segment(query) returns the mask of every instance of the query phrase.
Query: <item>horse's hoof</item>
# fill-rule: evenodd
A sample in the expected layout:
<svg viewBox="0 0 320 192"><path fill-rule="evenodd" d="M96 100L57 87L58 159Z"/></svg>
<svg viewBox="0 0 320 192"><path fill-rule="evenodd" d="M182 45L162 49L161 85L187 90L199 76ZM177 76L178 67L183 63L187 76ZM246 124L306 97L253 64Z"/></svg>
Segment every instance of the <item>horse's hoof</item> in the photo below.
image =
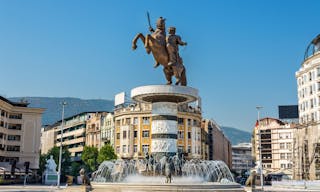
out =
<svg viewBox="0 0 320 192"><path fill-rule="evenodd" d="M132 48L134 50L138 47L135 45L133 45Z"/></svg>

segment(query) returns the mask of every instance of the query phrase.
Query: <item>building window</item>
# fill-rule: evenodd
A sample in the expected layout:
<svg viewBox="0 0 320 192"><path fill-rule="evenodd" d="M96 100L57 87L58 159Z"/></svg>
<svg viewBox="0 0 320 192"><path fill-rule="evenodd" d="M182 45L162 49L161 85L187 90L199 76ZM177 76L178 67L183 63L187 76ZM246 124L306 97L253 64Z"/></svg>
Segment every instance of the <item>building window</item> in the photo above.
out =
<svg viewBox="0 0 320 192"><path fill-rule="evenodd" d="M188 139L191 139L191 132L188 132Z"/></svg>
<svg viewBox="0 0 320 192"><path fill-rule="evenodd" d="M7 151L11 151L18 152L20 151L20 146L12 146L8 145L7 147Z"/></svg>
<svg viewBox="0 0 320 192"><path fill-rule="evenodd" d="M145 153L149 152L149 145L142 145L142 149L144 154L147 154Z"/></svg>
<svg viewBox="0 0 320 192"><path fill-rule="evenodd" d="M126 125L130 125L130 121L131 119L130 118L126 118L125 123Z"/></svg>
<svg viewBox="0 0 320 192"><path fill-rule="evenodd" d="M123 153L127 153L127 146L125 145L122 146L122 151Z"/></svg>
<svg viewBox="0 0 320 192"><path fill-rule="evenodd" d="M120 126L120 122L122 122L120 120L116 120L116 126Z"/></svg>
<svg viewBox="0 0 320 192"><path fill-rule="evenodd" d="M120 146L117 146L116 149L116 153L119 153L120 151Z"/></svg>
<svg viewBox="0 0 320 192"><path fill-rule="evenodd" d="M19 130L21 130L21 124L9 124L8 127L8 129Z"/></svg>
<svg viewBox="0 0 320 192"><path fill-rule="evenodd" d="M280 153L280 159L285 159L285 153Z"/></svg>
<svg viewBox="0 0 320 192"><path fill-rule="evenodd" d="M287 153L287 159L291 160L292 158L292 154L291 153Z"/></svg>
<svg viewBox="0 0 320 192"><path fill-rule="evenodd" d="M9 117L11 119L22 119L22 114L10 114Z"/></svg>
<svg viewBox="0 0 320 192"><path fill-rule="evenodd" d="M281 168L285 168L284 169L286 168L286 164L281 164Z"/></svg>
<svg viewBox="0 0 320 192"><path fill-rule="evenodd" d="M123 139L126 139L127 137L127 131L123 131Z"/></svg>
<svg viewBox="0 0 320 192"><path fill-rule="evenodd" d="M7 140L12 141L20 141L20 137L21 139L20 135L8 135Z"/></svg>
<svg viewBox="0 0 320 192"><path fill-rule="evenodd" d="M183 125L184 119L182 118L178 118L178 125Z"/></svg>
<svg viewBox="0 0 320 192"><path fill-rule="evenodd" d="M193 126L198 126L198 121L197 120L193 120Z"/></svg>
<svg viewBox="0 0 320 192"><path fill-rule="evenodd" d="M285 149L285 143L280 143L280 149ZM282 138L281 136L280 138Z"/></svg>
<svg viewBox="0 0 320 192"><path fill-rule="evenodd" d="M142 137L149 137L149 131L142 131Z"/></svg>
<svg viewBox="0 0 320 192"><path fill-rule="evenodd" d="M150 117L143 117L142 119L143 121L144 126L145 125L149 125L150 123Z"/></svg>
<svg viewBox="0 0 320 192"><path fill-rule="evenodd" d="M0 133L0 139L6 139L6 135L4 133Z"/></svg>
<svg viewBox="0 0 320 192"><path fill-rule="evenodd" d="M134 145L134 153L138 152L137 151L137 145Z"/></svg>
<svg viewBox="0 0 320 192"><path fill-rule="evenodd" d="M184 137L184 131L179 130L178 133L178 139L183 139Z"/></svg>
<svg viewBox="0 0 320 192"><path fill-rule="evenodd" d="M286 143L286 148L288 149L292 149L292 144L290 143Z"/></svg>
<svg viewBox="0 0 320 192"><path fill-rule="evenodd" d="M120 139L120 133L117 133L117 137L115 138Z"/></svg>
<svg viewBox="0 0 320 192"><path fill-rule="evenodd" d="M189 119L187 121L187 125L190 126L191 126L191 121L193 120Z"/></svg>
<svg viewBox="0 0 320 192"><path fill-rule="evenodd" d="M137 138L137 131L134 131L134 138Z"/></svg>
<svg viewBox="0 0 320 192"><path fill-rule="evenodd" d="M134 125L138 125L138 117L134 117L133 122Z"/></svg>
<svg viewBox="0 0 320 192"><path fill-rule="evenodd" d="M183 153L183 146L178 146L178 153Z"/></svg>

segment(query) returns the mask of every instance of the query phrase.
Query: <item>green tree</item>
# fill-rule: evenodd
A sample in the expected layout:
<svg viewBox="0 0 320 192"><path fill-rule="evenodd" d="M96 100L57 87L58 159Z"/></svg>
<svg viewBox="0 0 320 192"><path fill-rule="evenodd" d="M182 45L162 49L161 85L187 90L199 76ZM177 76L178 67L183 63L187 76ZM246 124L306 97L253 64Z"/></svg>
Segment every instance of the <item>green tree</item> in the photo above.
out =
<svg viewBox="0 0 320 192"><path fill-rule="evenodd" d="M95 147L85 146L82 153L81 158L84 163L88 169L88 171L95 171L97 167L98 163L97 162L98 152L98 148Z"/></svg>
<svg viewBox="0 0 320 192"><path fill-rule="evenodd" d="M107 144L103 146L100 150L98 155L98 159L97 160L99 164L106 160L110 160L117 159L117 155L115 153L113 147L109 144Z"/></svg>
<svg viewBox="0 0 320 192"><path fill-rule="evenodd" d="M40 154L39 161L39 167L38 174L41 175L44 173L45 169L46 162L47 156L47 154Z"/></svg>
<svg viewBox="0 0 320 192"><path fill-rule="evenodd" d="M79 172L80 170L83 166L82 167L81 163L77 162L72 162L71 165L71 170L70 175L75 176L73 177L79 176Z"/></svg>

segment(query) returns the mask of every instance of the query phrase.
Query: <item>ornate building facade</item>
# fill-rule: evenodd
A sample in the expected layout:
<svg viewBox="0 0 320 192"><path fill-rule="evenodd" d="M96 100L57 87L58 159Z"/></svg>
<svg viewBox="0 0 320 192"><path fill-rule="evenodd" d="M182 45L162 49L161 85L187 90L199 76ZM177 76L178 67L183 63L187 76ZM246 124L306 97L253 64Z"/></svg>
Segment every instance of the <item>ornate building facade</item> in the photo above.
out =
<svg viewBox="0 0 320 192"><path fill-rule="evenodd" d="M114 117L113 113L107 113L107 114L102 116L101 119L101 146L104 146L105 144L109 144L114 147L115 133Z"/></svg>
<svg viewBox="0 0 320 192"><path fill-rule="evenodd" d="M152 122L151 105L149 104L139 103L134 105L130 105L125 107L116 108L114 112L115 126L115 145L114 143L116 154L121 158L140 158L145 157L146 153L150 153L151 145L151 126ZM178 152L183 153L186 158L192 158L205 159L208 152L207 142L207 138L202 138L201 115L200 110L186 106L182 106L178 108L178 129L177 142Z"/></svg>
<svg viewBox="0 0 320 192"><path fill-rule="evenodd" d="M294 179L308 179L312 180L316 179L320 179L320 103L320 35L312 40L306 51L305 58L300 68L296 73L298 97L299 111L299 124L296 129L294 143Z"/></svg>

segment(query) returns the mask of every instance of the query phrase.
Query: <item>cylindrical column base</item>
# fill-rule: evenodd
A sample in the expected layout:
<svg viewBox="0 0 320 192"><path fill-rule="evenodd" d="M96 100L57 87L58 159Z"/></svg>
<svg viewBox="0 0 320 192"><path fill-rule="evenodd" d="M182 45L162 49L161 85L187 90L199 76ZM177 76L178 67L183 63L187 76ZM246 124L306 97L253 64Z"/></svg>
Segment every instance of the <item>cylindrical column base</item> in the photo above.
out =
<svg viewBox="0 0 320 192"><path fill-rule="evenodd" d="M164 156L174 156L177 152L177 104L170 102L157 102L152 104L152 112L153 116L152 116L151 141L151 153L157 160Z"/></svg>

